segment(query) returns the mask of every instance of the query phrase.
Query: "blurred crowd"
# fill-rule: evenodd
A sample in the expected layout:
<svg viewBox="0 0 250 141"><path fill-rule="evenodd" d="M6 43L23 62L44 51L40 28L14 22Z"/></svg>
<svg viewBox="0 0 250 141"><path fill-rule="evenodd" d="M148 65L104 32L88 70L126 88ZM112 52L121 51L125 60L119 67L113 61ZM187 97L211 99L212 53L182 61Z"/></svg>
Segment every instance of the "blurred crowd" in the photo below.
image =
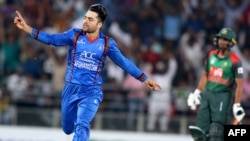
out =
<svg viewBox="0 0 250 141"><path fill-rule="evenodd" d="M91 4L100 3L106 7L108 14L103 29L106 34L116 40L122 52L130 59L134 62L147 74L160 81L163 88L159 95L160 97L147 91L144 86L122 70L108 59L103 72L104 87L105 95L103 105L100 110L108 110L118 112L126 110L130 119L127 124L128 128L132 127L134 123L133 117L139 112L146 113L149 121L147 126L147 130L155 130L155 123L159 120L163 125L167 125L170 117L175 114L192 114L186 104L186 99L188 95L195 87L198 79L204 68L203 63L208 51L214 48L213 43L213 37L222 27L230 27L236 32L238 44L232 48L240 57L245 70L244 75L244 80L242 104L246 109L248 117L250 114L250 0L214 0L44 0L40 1L32 0L0 0L0 83L1 87L0 96L0 123L14 112L7 112L8 103L19 103L40 106L52 106L56 104L60 105L60 93L64 83L64 73L66 65L67 46L58 48L46 45L29 38L29 36L23 32L18 30L13 23L13 19L16 10L19 10L30 25L35 28L51 33L58 33L63 32L71 28L81 28L84 15L87 9ZM163 132L167 130L167 126L163 126L159 128ZM3 113L8 113L5 118ZM160 114L161 118L155 116Z"/></svg>

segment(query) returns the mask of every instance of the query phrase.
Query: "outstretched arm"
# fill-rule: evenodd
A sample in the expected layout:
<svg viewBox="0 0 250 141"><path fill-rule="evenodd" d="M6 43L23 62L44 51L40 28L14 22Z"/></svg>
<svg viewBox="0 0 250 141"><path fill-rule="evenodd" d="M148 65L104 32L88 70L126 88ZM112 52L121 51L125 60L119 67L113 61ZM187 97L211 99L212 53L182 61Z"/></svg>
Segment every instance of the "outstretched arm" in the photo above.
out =
<svg viewBox="0 0 250 141"><path fill-rule="evenodd" d="M161 89L160 85L158 84L153 80L147 76L131 61L122 54L117 45L115 41L111 38L109 40L109 46L107 54L112 61L128 73L138 80L142 82L144 82L145 86L151 90L156 91L160 89Z"/></svg>
<svg viewBox="0 0 250 141"><path fill-rule="evenodd" d="M29 34L31 34L32 30L32 29L26 22L23 18L19 11L16 11L16 15L14 19L14 24L20 29L24 31Z"/></svg>
<svg viewBox="0 0 250 141"><path fill-rule="evenodd" d="M79 29L71 29L62 33L53 34L49 34L45 32L41 31L38 29L33 28L29 25L26 22L22 16L19 11L16 11L16 15L14 18L14 24L20 29L24 31L30 35L33 38L43 43L50 45L59 46L63 46L72 45L73 43L73 38L75 34L78 30Z"/></svg>

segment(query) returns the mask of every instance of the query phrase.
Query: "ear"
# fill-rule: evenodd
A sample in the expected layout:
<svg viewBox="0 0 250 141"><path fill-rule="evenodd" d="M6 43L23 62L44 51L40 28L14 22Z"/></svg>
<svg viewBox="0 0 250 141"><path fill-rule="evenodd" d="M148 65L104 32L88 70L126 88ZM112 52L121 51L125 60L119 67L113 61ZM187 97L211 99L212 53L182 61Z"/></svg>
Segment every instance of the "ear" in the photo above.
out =
<svg viewBox="0 0 250 141"><path fill-rule="evenodd" d="M99 29L102 27L103 23L102 22L98 22L97 25Z"/></svg>

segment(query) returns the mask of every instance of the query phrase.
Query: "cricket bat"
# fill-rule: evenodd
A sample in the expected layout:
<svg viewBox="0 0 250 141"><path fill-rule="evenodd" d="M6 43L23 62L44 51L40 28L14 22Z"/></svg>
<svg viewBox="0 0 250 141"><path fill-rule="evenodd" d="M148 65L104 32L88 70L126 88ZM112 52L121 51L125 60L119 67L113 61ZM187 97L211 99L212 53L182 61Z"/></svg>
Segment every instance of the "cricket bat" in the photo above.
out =
<svg viewBox="0 0 250 141"><path fill-rule="evenodd" d="M233 125L241 125L242 123L242 121L238 121L235 119L234 118Z"/></svg>
<svg viewBox="0 0 250 141"><path fill-rule="evenodd" d="M241 121L238 121L236 118L235 120L234 118L233 125L241 125L242 123L243 118ZM237 113L238 115L242 114L242 111L240 111ZM244 116L243 115L243 117L244 117Z"/></svg>

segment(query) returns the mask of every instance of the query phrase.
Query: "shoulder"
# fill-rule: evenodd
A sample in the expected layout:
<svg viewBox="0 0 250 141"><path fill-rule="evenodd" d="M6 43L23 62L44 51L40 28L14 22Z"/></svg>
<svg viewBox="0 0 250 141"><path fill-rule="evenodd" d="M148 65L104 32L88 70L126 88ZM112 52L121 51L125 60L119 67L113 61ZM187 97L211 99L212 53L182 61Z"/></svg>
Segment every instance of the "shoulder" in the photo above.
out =
<svg viewBox="0 0 250 141"><path fill-rule="evenodd" d="M116 43L116 42L112 37L108 37L109 42L112 43Z"/></svg>
<svg viewBox="0 0 250 141"><path fill-rule="evenodd" d="M110 36L104 34L103 30L100 30L100 37L104 39L107 38L109 43L110 44L114 44L115 43L116 45L116 41Z"/></svg>
<svg viewBox="0 0 250 141"><path fill-rule="evenodd" d="M230 54L230 60L231 60L233 64L235 64L241 61L240 60L240 59L236 53L232 52Z"/></svg>
<svg viewBox="0 0 250 141"><path fill-rule="evenodd" d="M212 56L213 55L218 53L218 49L215 49L208 52L208 57Z"/></svg>
<svg viewBox="0 0 250 141"><path fill-rule="evenodd" d="M116 41L111 37L107 36L105 36L104 40L106 38L108 42L109 46L111 46L116 45Z"/></svg>

